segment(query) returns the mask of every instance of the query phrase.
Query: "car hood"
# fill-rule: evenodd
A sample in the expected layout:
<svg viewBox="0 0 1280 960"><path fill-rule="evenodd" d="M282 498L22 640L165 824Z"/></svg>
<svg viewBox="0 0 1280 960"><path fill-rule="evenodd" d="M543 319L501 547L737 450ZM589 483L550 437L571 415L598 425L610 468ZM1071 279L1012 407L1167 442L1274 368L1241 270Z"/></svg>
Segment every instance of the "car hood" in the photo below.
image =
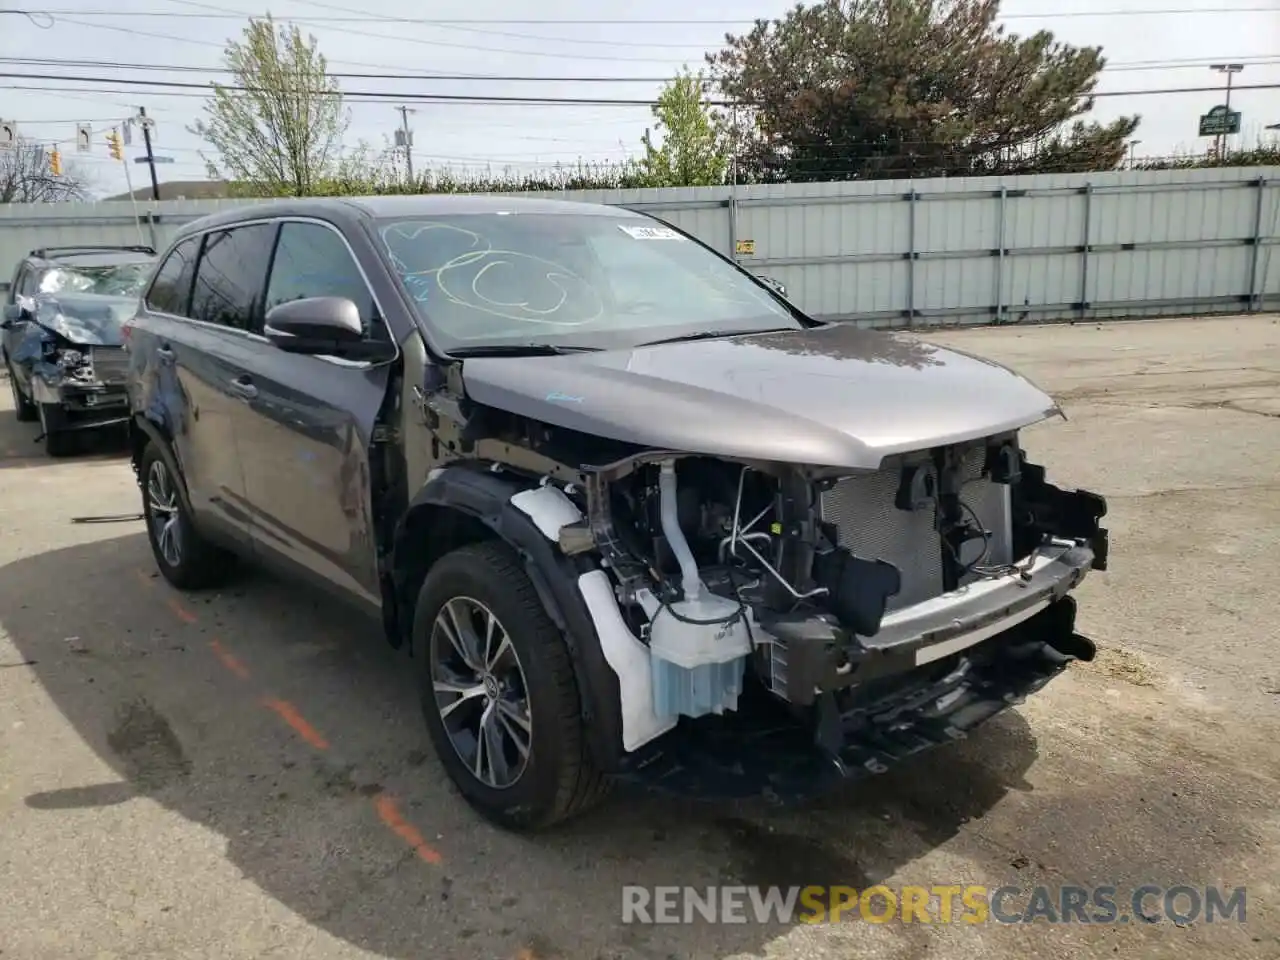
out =
<svg viewBox="0 0 1280 960"><path fill-rule="evenodd" d="M37 295L33 300L36 324L61 336L72 343L81 346L120 346L123 342L122 325L135 314L137 298L89 294L52 293Z"/></svg>
<svg viewBox="0 0 1280 960"><path fill-rule="evenodd" d="M1017 429L1062 413L1052 398L1024 377L990 360L933 345L903 334L831 325L820 328L539 358L484 357L463 360L462 377L468 396L476 402L562 427L638 445L718 456L875 470L886 456L969 440Z"/></svg>

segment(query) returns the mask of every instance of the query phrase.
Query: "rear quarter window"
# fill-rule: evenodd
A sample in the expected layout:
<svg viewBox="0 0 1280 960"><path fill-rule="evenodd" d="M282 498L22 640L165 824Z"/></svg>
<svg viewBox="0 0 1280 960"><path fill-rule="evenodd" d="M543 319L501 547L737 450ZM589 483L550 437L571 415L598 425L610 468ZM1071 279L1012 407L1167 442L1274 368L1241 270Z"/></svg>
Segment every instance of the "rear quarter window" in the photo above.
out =
<svg viewBox="0 0 1280 960"><path fill-rule="evenodd" d="M147 309L179 316L189 316L189 307L200 238L194 237L180 242L166 258L156 275L144 298Z"/></svg>

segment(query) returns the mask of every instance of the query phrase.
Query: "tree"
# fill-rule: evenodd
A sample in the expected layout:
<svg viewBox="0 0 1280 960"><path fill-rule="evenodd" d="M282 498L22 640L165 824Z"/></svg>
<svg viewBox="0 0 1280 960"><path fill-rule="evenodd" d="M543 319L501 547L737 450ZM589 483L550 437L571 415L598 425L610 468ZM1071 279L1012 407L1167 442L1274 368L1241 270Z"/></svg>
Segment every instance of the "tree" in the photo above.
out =
<svg viewBox="0 0 1280 960"><path fill-rule="evenodd" d="M48 151L43 144L27 140L19 140L10 150L0 150L0 203L34 203L84 200L88 198L88 187L83 177L68 166L65 158L63 173L57 177L51 172Z"/></svg>
<svg viewBox="0 0 1280 960"><path fill-rule="evenodd" d="M214 96L205 106L206 121L199 121L190 129L215 148L227 173L253 193L303 196L313 193L318 183L335 172L341 150L341 141L349 122L337 83L327 73L327 63L312 35L304 38L297 26L278 27L269 15L264 20L251 19L240 40L229 42L223 58L235 82L227 86L213 84ZM221 178L217 165L206 158L211 177Z"/></svg>
<svg viewBox="0 0 1280 960"><path fill-rule="evenodd" d="M701 71L695 75L686 68L665 86L652 110L661 139L661 145L656 147L649 129L642 139L646 154L640 163L649 186L705 186L723 184L731 153L723 118L714 114L704 95L705 79Z"/></svg>
<svg viewBox="0 0 1280 960"><path fill-rule="evenodd" d="M1105 63L1100 47L1078 48L1057 42L1047 30L1022 38L995 24L1000 0L823 0L811 6L797 5L782 20L758 21L747 35L726 37L726 49L707 57L722 93L745 106L753 121L739 157L739 169L755 179L804 181L871 178L944 176L1108 169L1118 165L1140 117L1125 117L1105 125L1080 119L1094 107L1090 94Z"/></svg>

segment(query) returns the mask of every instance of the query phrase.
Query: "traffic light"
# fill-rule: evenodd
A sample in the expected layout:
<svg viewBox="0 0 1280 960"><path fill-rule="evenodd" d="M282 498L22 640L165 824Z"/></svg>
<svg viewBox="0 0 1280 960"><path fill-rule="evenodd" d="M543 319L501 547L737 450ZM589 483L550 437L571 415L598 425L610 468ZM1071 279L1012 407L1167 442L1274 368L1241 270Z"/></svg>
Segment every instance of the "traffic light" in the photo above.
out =
<svg viewBox="0 0 1280 960"><path fill-rule="evenodd" d="M117 130L112 130L107 137L110 156L114 159L119 160L123 160L122 148L120 135Z"/></svg>
<svg viewBox="0 0 1280 960"><path fill-rule="evenodd" d="M60 176L62 172L62 168L60 152L55 146L49 155L50 169L53 176Z"/></svg>

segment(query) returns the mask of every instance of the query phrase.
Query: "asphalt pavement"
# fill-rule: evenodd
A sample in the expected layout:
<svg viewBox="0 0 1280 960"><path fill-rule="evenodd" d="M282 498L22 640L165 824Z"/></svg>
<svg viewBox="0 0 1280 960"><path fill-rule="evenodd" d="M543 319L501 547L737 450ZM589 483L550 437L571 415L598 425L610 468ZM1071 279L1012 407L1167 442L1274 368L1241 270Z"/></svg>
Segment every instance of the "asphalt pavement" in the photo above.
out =
<svg viewBox="0 0 1280 960"><path fill-rule="evenodd" d="M246 569L221 593L183 596L159 580L138 520L139 495L121 448L106 435L73 459L50 461L0 392L0 958L453 958L633 960L680 958L925 958L1280 957L1280 626L1280 323L1265 316L937 332L927 338L1009 363L1061 398L1070 419L1028 430L1024 443L1057 483L1090 487L1109 497L1113 566L1080 589L1081 627L1103 651L964 741L799 809L709 804L622 790L589 816L542 836L501 833L471 813L441 774L421 721L409 660L383 643L378 627L319 593ZM1246 888L1247 919L1096 923L875 923L856 916L841 923L623 923L624 886L867 886L1118 887L1121 904L1138 885Z"/></svg>

